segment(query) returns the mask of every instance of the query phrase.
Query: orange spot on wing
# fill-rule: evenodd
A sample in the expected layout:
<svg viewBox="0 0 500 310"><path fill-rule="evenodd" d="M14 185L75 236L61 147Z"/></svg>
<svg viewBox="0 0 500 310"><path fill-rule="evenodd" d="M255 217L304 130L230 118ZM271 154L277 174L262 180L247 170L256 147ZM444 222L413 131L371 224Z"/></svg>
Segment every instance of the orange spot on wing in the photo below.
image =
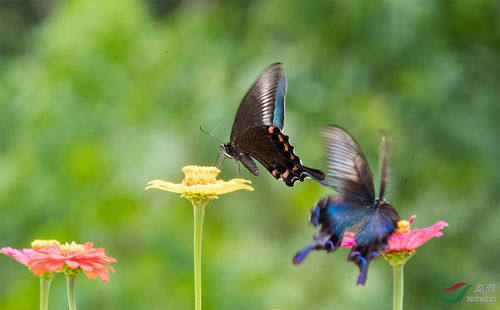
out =
<svg viewBox="0 0 500 310"><path fill-rule="evenodd" d="M268 131L271 135L274 131L275 127L272 126L268 128Z"/></svg>
<svg viewBox="0 0 500 310"><path fill-rule="evenodd" d="M272 173L275 178L280 179L281 177L280 173L276 170L273 170Z"/></svg>
<svg viewBox="0 0 500 310"><path fill-rule="evenodd" d="M292 154L290 154L290 159L293 160L295 159L295 156Z"/></svg>
<svg viewBox="0 0 500 310"><path fill-rule="evenodd" d="M288 148L288 144L285 143L284 146L284 150L287 151L288 151L289 147Z"/></svg>
<svg viewBox="0 0 500 310"><path fill-rule="evenodd" d="M284 141L282 135L278 135L278 138L280 142L283 142Z"/></svg>
<svg viewBox="0 0 500 310"><path fill-rule="evenodd" d="M287 169L283 175L284 178L287 178L289 175L289 170Z"/></svg>
<svg viewBox="0 0 500 310"><path fill-rule="evenodd" d="M295 171L297 171L299 168L296 166L294 166L293 169Z"/></svg>

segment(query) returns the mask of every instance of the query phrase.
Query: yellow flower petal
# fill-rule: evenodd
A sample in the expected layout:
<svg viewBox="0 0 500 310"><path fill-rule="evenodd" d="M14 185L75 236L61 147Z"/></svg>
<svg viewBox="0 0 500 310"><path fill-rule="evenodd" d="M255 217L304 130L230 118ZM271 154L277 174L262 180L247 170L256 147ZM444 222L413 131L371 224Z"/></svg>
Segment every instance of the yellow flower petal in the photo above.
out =
<svg viewBox="0 0 500 310"><path fill-rule="evenodd" d="M50 246L55 246L59 247L60 245L59 241L51 239L35 239L31 244L32 248L36 250L39 249Z"/></svg>
<svg viewBox="0 0 500 310"><path fill-rule="evenodd" d="M186 198L194 204L206 204L209 200L216 199L218 195L227 193L242 189L253 191L254 189L249 185L251 181L239 178L233 179L228 181L218 180L216 178L220 171L217 167L186 166L181 170L185 173L185 177L182 183L173 183L161 180L154 180L150 181L145 189L158 189L182 194L180 195Z"/></svg>
<svg viewBox="0 0 500 310"><path fill-rule="evenodd" d="M153 180L149 182L148 181L148 185L145 189L147 190L152 189L159 189L161 190L168 191L176 193L182 193L185 189L186 187L187 186L181 183L179 184L172 183L161 180Z"/></svg>

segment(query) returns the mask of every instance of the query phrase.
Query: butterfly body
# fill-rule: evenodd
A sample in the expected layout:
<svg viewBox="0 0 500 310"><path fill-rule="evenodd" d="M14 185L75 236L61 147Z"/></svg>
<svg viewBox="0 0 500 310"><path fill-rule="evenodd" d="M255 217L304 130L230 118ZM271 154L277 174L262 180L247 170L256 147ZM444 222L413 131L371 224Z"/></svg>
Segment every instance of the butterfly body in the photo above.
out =
<svg viewBox="0 0 500 310"><path fill-rule="evenodd" d="M329 173L332 178L332 183L324 181L320 183L333 187L341 195L329 196L319 201L311 211L309 221L315 226L320 226L320 231L315 234L313 243L297 254L294 258L294 263L298 265L313 250L333 251L340 247L344 234L350 230L356 231L355 242L348 256L348 260L356 264L360 268L360 273L357 283L363 285L366 281L367 269L371 260L379 256L385 247L389 236L393 233L399 220L399 215L393 206L385 200L383 196L388 176L388 145L384 137L382 141L382 181L379 198L375 198L373 182L370 170L364 155L355 141L345 130L337 126L331 126L324 132L327 146Z"/></svg>
<svg viewBox="0 0 500 310"><path fill-rule="evenodd" d="M256 164L250 156L246 154L241 151L236 147L235 143L230 142L230 143L220 145L220 149L223 150L225 156L234 159L239 162L240 162L253 174L257 176L259 175L259 172Z"/></svg>
<svg viewBox="0 0 500 310"><path fill-rule="evenodd" d="M275 63L266 69L258 78L243 99L237 112L231 133L230 142L221 145L220 147L226 156L241 162L254 176L259 174L258 168L253 159L258 161L277 179L283 180L287 186L292 186L298 180L302 181L308 176L320 181L324 179L324 174L319 170L303 166L299 158L293 151L294 147L290 144L288 136L282 133L284 121L286 86L286 77L283 71L281 63Z"/></svg>

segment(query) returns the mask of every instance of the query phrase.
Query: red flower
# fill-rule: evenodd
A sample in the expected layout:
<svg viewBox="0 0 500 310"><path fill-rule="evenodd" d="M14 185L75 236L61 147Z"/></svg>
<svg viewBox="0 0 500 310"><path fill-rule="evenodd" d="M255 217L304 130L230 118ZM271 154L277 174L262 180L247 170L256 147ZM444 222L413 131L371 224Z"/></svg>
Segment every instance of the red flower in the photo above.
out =
<svg viewBox="0 0 500 310"><path fill-rule="evenodd" d="M114 269L105 263L116 262L116 259L105 255L104 248L93 248L93 242L88 242L83 245L73 242L71 244L67 243L59 246L50 246L39 249L32 255L32 259L28 263L32 272L37 275L41 275L47 272L59 272L64 271L67 273L73 270L77 272L80 268L91 279L95 279L98 275L102 282L107 282L109 278L108 274L109 270L114 271Z"/></svg>

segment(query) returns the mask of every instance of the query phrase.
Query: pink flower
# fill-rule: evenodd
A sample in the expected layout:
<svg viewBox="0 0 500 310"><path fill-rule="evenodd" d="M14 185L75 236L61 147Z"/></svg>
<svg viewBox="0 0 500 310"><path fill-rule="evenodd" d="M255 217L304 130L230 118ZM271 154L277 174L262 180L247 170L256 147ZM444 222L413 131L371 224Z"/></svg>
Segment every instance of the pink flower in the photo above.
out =
<svg viewBox="0 0 500 310"><path fill-rule="evenodd" d="M441 237L443 234L440 230L449 225L443 221L439 221L430 227L419 229L410 230L410 227L417 215L412 215L408 221L402 220L397 223L398 227L390 236L388 239L388 243L383 253L406 251L413 251L434 237ZM340 247L351 247L355 245L355 233L351 232L345 232Z"/></svg>
<svg viewBox="0 0 500 310"><path fill-rule="evenodd" d="M10 247L4 247L0 249L0 253L3 253L14 259L24 265L29 266L29 263L32 258L34 253L39 249L49 246L58 246L61 244L56 240L38 239L31 242L32 249L27 248L20 250L14 249Z"/></svg>
<svg viewBox="0 0 500 310"><path fill-rule="evenodd" d="M20 263L26 266L28 266L28 262L30 261L32 256L35 251L36 250L30 249L21 249L23 250L14 249L10 247L4 247L0 249L0 253L1 253L5 254L14 259Z"/></svg>
<svg viewBox="0 0 500 310"><path fill-rule="evenodd" d="M32 272L37 275L41 275L47 272L59 272L63 271L67 273L75 272L76 275L80 267L90 279L95 279L98 275L102 282L107 282L109 278L108 274L109 270L114 271L114 269L105 263L116 262L116 259L105 255L104 248L93 248L93 242L88 242L83 245L73 242L71 244L67 243L59 246L50 246L39 249L33 254L32 258L28 263Z"/></svg>
<svg viewBox="0 0 500 310"><path fill-rule="evenodd" d="M398 222L398 229L389 237L387 246L384 251L385 253L405 251L413 251L434 237L441 237L443 234L440 230L449 225L443 221L439 221L430 227L419 229L410 230L410 224L412 224L416 216L414 215L407 221L403 220Z"/></svg>
<svg viewBox="0 0 500 310"><path fill-rule="evenodd" d="M344 234L340 247L351 247L355 245L355 233L353 232L346 231Z"/></svg>

